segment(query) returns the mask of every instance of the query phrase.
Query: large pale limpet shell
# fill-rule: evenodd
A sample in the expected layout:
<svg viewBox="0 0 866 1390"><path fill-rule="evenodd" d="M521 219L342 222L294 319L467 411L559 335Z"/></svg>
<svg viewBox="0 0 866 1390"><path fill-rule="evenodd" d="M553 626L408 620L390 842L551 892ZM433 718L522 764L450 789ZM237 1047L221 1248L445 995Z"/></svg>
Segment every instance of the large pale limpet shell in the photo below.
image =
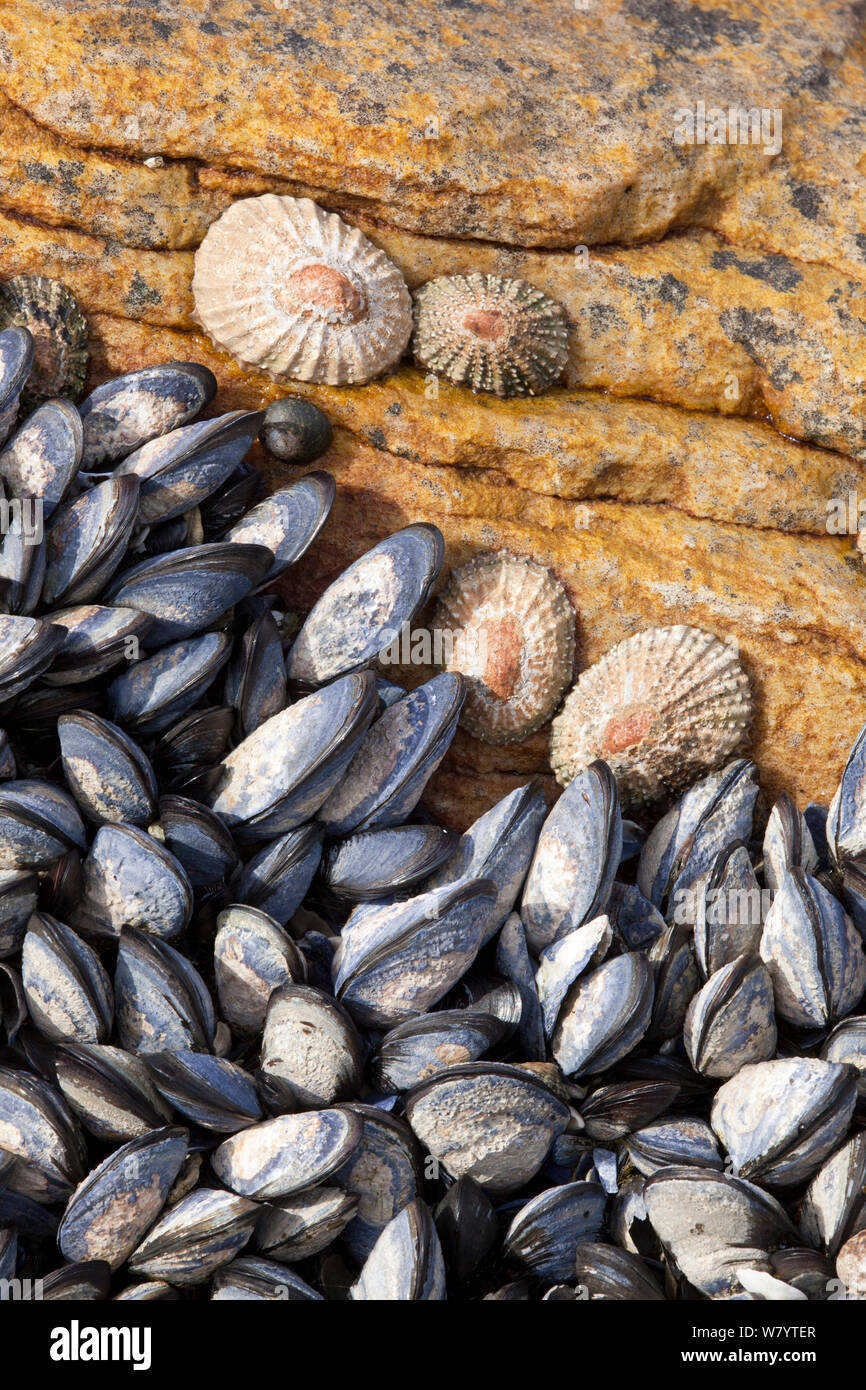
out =
<svg viewBox="0 0 866 1390"><path fill-rule="evenodd" d="M362 233L308 199L268 194L235 202L209 229L196 254L193 290L198 320L215 343L241 362L260 369L280 381L294 379L336 385L364 383L394 367L406 349L412 329L411 298L400 271Z"/></svg>
<svg viewBox="0 0 866 1390"><path fill-rule="evenodd" d="M621 642L581 675L551 729L551 764L562 786L596 758L606 761L615 775L623 803L638 805L670 791L678 791L703 774L723 764L743 744L752 714L751 686L732 646L711 634L683 625L667 628L647 629Z"/></svg>
<svg viewBox="0 0 866 1390"><path fill-rule="evenodd" d="M473 735L492 744L518 741L546 723L558 706L574 672L575 613L562 585L545 567L529 559L502 552L483 553L452 572L450 583L440 599L433 622L434 638L441 642L441 666L464 675L467 691L460 722Z"/></svg>

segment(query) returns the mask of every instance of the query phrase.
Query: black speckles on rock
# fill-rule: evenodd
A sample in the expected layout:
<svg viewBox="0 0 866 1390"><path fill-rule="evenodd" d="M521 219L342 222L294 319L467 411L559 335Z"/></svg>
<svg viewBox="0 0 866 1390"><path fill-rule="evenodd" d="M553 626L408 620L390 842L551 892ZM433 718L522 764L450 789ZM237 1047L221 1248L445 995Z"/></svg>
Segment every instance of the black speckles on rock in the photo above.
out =
<svg viewBox="0 0 866 1390"><path fill-rule="evenodd" d="M786 257L781 255L773 255L752 259L738 255L733 251L725 249L713 252L712 263L714 268L722 270L734 267L743 274L766 283L780 292L789 292L802 282L802 275Z"/></svg>
<svg viewBox="0 0 866 1390"><path fill-rule="evenodd" d="M628 0L627 11L635 17L656 26L656 40L671 52L712 50L721 39L737 46L754 41L759 37L760 27L756 21L736 19L722 9L705 10L676 0Z"/></svg>
<svg viewBox="0 0 866 1390"><path fill-rule="evenodd" d="M791 201L799 213L804 217L810 220L815 220L822 205L823 199L820 191L817 186L811 183L792 180L788 181L791 191Z"/></svg>

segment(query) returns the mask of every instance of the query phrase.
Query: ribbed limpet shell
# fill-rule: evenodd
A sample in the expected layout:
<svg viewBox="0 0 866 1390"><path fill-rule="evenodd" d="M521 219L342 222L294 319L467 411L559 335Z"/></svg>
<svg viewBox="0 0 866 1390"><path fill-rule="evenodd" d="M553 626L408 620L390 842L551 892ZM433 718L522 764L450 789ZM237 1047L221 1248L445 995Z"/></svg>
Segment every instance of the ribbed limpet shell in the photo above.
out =
<svg viewBox="0 0 866 1390"><path fill-rule="evenodd" d="M562 307L536 287L521 279L475 273L437 277L421 287L414 297L415 327L411 346L417 363L453 382L503 397L538 395L560 378L567 360L567 319Z"/></svg>
<svg viewBox="0 0 866 1390"><path fill-rule="evenodd" d="M362 233L308 199L268 194L234 203L209 229L195 257L193 292L199 321L213 340L240 361L263 370L279 381L294 379L337 385L366 382L394 368L406 349L412 329L411 298L401 273Z"/></svg>
<svg viewBox="0 0 866 1390"><path fill-rule="evenodd" d="M452 572L450 583L440 600L432 625L435 632L442 632L443 666L465 676L467 691L460 722L473 735L489 743L515 742L544 725L557 708L574 671L575 614L564 589L550 571L532 560L503 551L483 553Z"/></svg>
<svg viewBox="0 0 866 1390"><path fill-rule="evenodd" d="M558 781L564 786L596 757L607 762L616 776L621 799L625 805L651 801L668 790L679 791L703 774L722 765L743 744L752 713L750 684L733 647L711 634L683 625L646 630L621 642L581 675L552 726L550 757Z"/></svg>

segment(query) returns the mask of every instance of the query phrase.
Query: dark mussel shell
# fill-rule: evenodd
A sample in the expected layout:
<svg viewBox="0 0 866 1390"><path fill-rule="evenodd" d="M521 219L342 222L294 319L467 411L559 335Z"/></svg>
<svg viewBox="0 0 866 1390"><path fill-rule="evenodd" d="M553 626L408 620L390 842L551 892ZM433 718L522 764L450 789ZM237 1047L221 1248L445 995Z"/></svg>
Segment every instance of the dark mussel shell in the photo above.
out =
<svg viewBox="0 0 866 1390"><path fill-rule="evenodd" d="M144 368L113 379L97 387L79 406L84 434L83 467L91 471L98 465L113 464L147 442L186 424L212 400L217 390L217 380L208 369L198 364L178 362Z"/></svg>

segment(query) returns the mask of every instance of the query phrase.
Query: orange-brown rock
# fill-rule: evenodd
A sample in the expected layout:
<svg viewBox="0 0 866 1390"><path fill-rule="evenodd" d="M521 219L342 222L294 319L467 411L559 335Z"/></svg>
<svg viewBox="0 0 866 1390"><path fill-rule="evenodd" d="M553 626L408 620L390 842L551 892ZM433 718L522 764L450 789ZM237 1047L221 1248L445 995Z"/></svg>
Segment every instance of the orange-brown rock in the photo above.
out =
<svg viewBox="0 0 866 1390"><path fill-rule="evenodd" d="M230 0L146 0L129 7L103 0L0 0L0 277L34 271L64 279L89 312L93 379L169 357L198 359L215 369L222 388L212 410L258 405L286 392L262 375L241 369L195 330L191 292L193 250L231 200L271 191L312 196L358 225L397 262L412 288L439 274L480 271L525 277L563 304L569 319L569 361L562 387L535 400L495 401L429 379L409 366L361 389L298 388L325 408L336 428L325 463L340 483L334 516L285 594L304 609L347 562L395 526L426 518L442 526L450 564L493 546L533 555L558 573L578 611L581 665L641 626L682 620L736 641L757 692L754 750L768 791L827 800L866 711L866 577L848 537L827 534L828 506L866 495L866 22L856 0L594 0L591 6L535 0L432 0L411 17L395 0L283 0L279 8ZM483 745L460 732L430 791L431 804L458 825L534 771L549 777L545 731L506 749ZM676 112L700 102L781 112L782 149L769 155L760 144L677 144Z"/></svg>

